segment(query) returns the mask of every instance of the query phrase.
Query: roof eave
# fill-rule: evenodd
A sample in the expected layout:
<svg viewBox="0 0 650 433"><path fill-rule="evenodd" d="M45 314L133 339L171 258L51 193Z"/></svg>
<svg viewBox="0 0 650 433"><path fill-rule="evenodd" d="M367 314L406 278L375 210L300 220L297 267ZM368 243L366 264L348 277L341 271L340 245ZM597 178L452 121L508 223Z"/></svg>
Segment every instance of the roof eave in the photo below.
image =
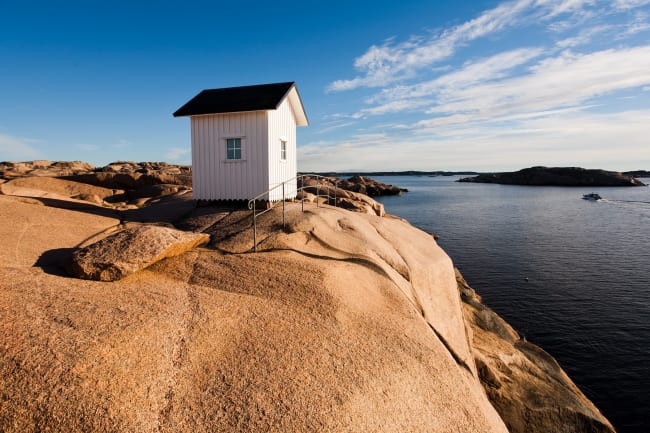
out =
<svg viewBox="0 0 650 433"><path fill-rule="evenodd" d="M267 108L269 109L247 110L234 111L220 112L217 113L213 112L203 113L187 114L183 114L177 115L174 113L173 117L184 117L207 116L211 116L229 114L251 113L256 112L265 112L274 109L272 108Z"/></svg>
<svg viewBox="0 0 650 433"><path fill-rule="evenodd" d="M284 98L288 98L293 111L297 126L308 126L309 123L299 92L294 82L293 84L287 92Z"/></svg>

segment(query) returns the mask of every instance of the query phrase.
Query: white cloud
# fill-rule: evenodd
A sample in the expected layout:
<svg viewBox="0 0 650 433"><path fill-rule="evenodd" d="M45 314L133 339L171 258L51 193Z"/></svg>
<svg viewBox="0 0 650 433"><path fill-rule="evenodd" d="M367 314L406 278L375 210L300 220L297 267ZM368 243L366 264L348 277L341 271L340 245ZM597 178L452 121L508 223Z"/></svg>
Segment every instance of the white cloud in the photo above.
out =
<svg viewBox="0 0 650 433"><path fill-rule="evenodd" d="M501 53L473 62L468 62L460 69L443 75L435 79L408 86L397 86L383 90L372 98L368 99L368 102L381 102L378 106L361 110L355 115L359 117L370 114L381 114L405 110L409 110L433 104L432 97L443 97L461 89L469 88L481 83L493 81L507 76L510 70L526 63L542 54L543 50L538 48L523 48Z"/></svg>
<svg viewBox="0 0 650 433"><path fill-rule="evenodd" d="M650 0L616 0L613 2L613 6L618 9L624 9L624 10L637 8L646 5L650 4Z"/></svg>
<svg viewBox="0 0 650 433"><path fill-rule="evenodd" d="M634 15L633 21L627 26L623 32L618 38L621 39L634 35L638 33L650 30L650 22L648 14L640 11L637 11Z"/></svg>
<svg viewBox="0 0 650 433"><path fill-rule="evenodd" d="M426 39L413 37L404 43L394 44L392 39L379 46L373 45L362 55L355 60L354 67L366 74L352 79L335 81L329 86L329 90L337 91L348 90L360 87L380 87L407 77L412 77L417 70L436 63L451 56L459 45L501 30L516 23L520 15L531 6L534 2L530 0L519 0L512 2L505 3L483 13L478 17L462 24Z"/></svg>
<svg viewBox="0 0 650 433"><path fill-rule="evenodd" d="M172 162L185 161L189 159L188 157L190 154L190 148L185 148L173 147L168 150L164 155L165 159Z"/></svg>
<svg viewBox="0 0 650 433"><path fill-rule="evenodd" d="M545 17L546 19L555 17L559 15L569 13L581 15L587 14L589 13L585 10L585 6L592 6L596 4L596 0L559 0L561 1L553 0L537 0L537 4L546 8L546 12Z"/></svg>
<svg viewBox="0 0 650 433"><path fill-rule="evenodd" d="M583 17L591 15L585 8L594 4L593 0L517 0L503 3L492 9L485 11L476 18L427 38L412 36L407 42L395 43L392 38L380 45L374 45L354 61L355 68L364 74L351 79L336 80L327 87L331 91L341 91L354 89L360 87L381 87L404 79L413 77L418 70L432 65L452 56L458 48L472 41L525 23L529 24L538 21L546 21L560 15L567 15Z"/></svg>
<svg viewBox="0 0 650 433"><path fill-rule="evenodd" d="M320 134L321 134L333 131L339 129L354 125L358 122L354 121L346 121L338 120L329 123L325 126L321 128L315 133Z"/></svg>
<svg viewBox="0 0 650 433"><path fill-rule="evenodd" d="M94 144L79 144L75 146L80 150L87 152L94 152L98 150L99 150L99 146Z"/></svg>
<svg viewBox="0 0 650 433"><path fill-rule="evenodd" d="M124 139L119 139L119 140L111 146L114 148L119 149L123 149L131 146L132 144L132 142L128 140Z"/></svg>
<svg viewBox="0 0 650 433"><path fill-rule="evenodd" d="M557 42L556 45L557 47L562 49L571 48L587 44L593 40L594 36L605 32L611 29L611 26L607 25L600 25L585 29L581 31L575 36L564 39Z"/></svg>
<svg viewBox="0 0 650 433"><path fill-rule="evenodd" d="M643 118L650 111L615 113L619 106L630 103L619 99L635 90L650 89L650 45L625 46L625 40L633 41L632 35L650 29L648 13L637 8L650 4L650 0L617 0L614 4L605 0L517 0L502 3L473 19L431 35L410 38L404 42L392 39L371 47L353 63L359 74L352 79L333 81L328 90L349 90L361 87L378 88L363 96L365 105L352 108L352 114L343 117L358 119L395 113L401 115L382 118L388 124L384 129L373 123L366 124L366 130L386 131L380 136L352 135L337 142L313 143L301 148L301 163L306 169L359 170L359 153L369 159L362 164L373 169L495 169L506 161L519 161L519 168L528 164L562 164L603 166L605 162L638 154L650 166L649 146L643 142L650 130ZM461 63L463 51L486 53L484 58L473 57ZM642 97L636 97L635 105L643 104ZM509 49L499 52L493 51L505 45ZM470 167L464 161L479 161Z"/></svg>
<svg viewBox="0 0 650 433"><path fill-rule="evenodd" d="M0 133L0 155L2 155L3 160L12 161L21 161L37 159L42 157L42 153L33 146L34 144L39 142L39 140L30 139L18 137L3 133Z"/></svg>
<svg viewBox="0 0 650 433"><path fill-rule="evenodd" d="M649 110L644 110L599 114L567 110L560 110L540 117L520 119L509 124L507 128L495 125L477 128L466 124L453 125L444 134L420 136L397 134L358 135L339 142L329 141L308 144L299 148L300 171L355 170L371 169L376 170L512 170L534 165L563 166L570 165L617 170L628 170L650 165L650 148L647 144ZM363 166L359 161L359 154L364 154ZM634 160L630 161L629 154L634 154Z"/></svg>
<svg viewBox="0 0 650 433"><path fill-rule="evenodd" d="M644 86L650 84L650 46L616 50L608 50L582 55L565 52L555 58L546 58L530 69L529 74L474 86L450 89L438 98L439 104L428 110L428 114L436 114L440 117L454 116L460 113L467 114L458 121L484 120L511 114L517 114L548 110L579 105L600 96L617 91ZM440 124L440 118L419 121L418 126L427 127Z"/></svg>
<svg viewBox="0 0 650 433"><path fill-rule="evenodd" d="M365 117L369 115L377 115L414 110L425 106L429 106L432 104L432 100L423 99L398 99L374 107L362 109L350 117L357 119Z"/></svg>

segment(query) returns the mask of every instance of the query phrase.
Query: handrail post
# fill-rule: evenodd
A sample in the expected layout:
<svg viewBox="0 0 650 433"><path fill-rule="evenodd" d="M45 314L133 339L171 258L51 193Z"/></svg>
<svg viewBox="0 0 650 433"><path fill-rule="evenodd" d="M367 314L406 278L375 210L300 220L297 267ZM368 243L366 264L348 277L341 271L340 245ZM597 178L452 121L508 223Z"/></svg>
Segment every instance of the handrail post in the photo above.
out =
<svg viewBox="0 0 650 433"><path fill-rule="evenodd" d="M254 239L254 252L257 252L257 238L256 219L256 200L253 200L253 211Z"/></svg>
<svg viewBox="0 0 650 433"><path fill-rule="evenodd" d="M286 182L283 182L282 185L282 224L284 229L286 227L285 222L285 203L286 199L285 192L285 186Z"/></svg>

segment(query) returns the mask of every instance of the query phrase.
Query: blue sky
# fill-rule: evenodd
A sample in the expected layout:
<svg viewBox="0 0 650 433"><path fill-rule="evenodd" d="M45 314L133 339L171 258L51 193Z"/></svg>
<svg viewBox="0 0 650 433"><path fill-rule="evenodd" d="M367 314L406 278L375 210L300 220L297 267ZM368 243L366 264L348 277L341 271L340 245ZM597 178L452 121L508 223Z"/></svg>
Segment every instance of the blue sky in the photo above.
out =
<svg viewBox="0 0 650 433"><path fill-rule="evenodd" d="M46 1L0 1L0 160L85 160L100 166L116 160L190 162L189 120L171 117L173 112L202 89L296 80L311 126L298 129L300 171L360 170L511 170L534 165L577 166L618 170L650 169L650 0L534 0L443 2L427 0L375 1L228 2Z"/></svg>

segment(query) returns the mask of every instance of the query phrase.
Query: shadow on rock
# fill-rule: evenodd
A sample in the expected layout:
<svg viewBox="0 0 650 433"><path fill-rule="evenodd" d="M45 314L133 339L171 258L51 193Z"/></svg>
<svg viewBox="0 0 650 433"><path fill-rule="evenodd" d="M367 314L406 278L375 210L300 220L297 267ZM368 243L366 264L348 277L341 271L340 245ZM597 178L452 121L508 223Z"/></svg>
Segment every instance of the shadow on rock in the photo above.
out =
<svg viewBox="0 0 650 433"><path fill-rule="evenodd" d="M76 250L76 248L58 248L43 252L33 266L41 268L45 273L58 276L69 277L65 269L65 262L70 259L72 252Z"/></svg>

